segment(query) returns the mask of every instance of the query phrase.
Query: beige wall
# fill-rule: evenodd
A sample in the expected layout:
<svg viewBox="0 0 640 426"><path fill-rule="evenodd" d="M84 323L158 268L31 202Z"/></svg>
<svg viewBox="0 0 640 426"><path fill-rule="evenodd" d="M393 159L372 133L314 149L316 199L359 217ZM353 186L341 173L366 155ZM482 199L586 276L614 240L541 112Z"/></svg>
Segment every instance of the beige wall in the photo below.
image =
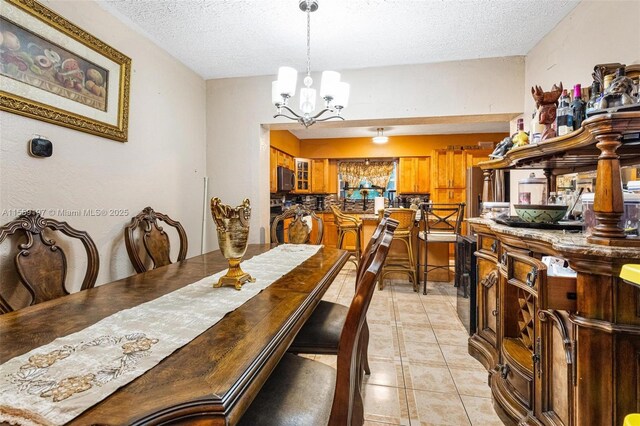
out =
<svg viewBox="0 0 640 426"><path fill-rule="evenodd" d="M522 87L524 83L524 59L519 57L489 59L342 71L342 79L351 83L350 103L343 115L350 120L522 112ZM210 196L221 196L226 203L237 204L245 197L249 197L254 207L250 240L257 243L269 226L269 131L260 124L276 122L272 117L275 111L270 102L271 82L275 76L207 80L207 168L210 179ZM209 227L207 235L208 248L212 249L218 246L213 228ZM319 82L319 75L313 75L314 79ZM299 101L294 97L293 106Z"/></svg>
<svg viewBox="0 0 640 426"><path fill-rule="evenodd" d="M535 106L530 90L533 85L540 85L547 91L553 84L562 81L564 87L570 89L577 83L587 86L591 86L593 68L595 64L617 62L628 64L640 63L640 29L638 21L640 14L640 0L624 1L620 0L608 1L590 1L584 0L574 9L527 54L525 61L524 102L525 122L527 129Z"/></svg>
<svg viewBox="0 0 640 426"><path fill-rule="evenodd" d="M190 245L189 256L200 252L203 180L205 173L205 81L148 40L130 29L95 3L86 1L45 1L46 5L70 21L132 58L131 99L128 143L121 143L0 111L0 212L6 212L0 218L0 224L13 219L10 209L128 209L131 215L124 217L64 217L73 227L89 232L98 247L101 262L98 285L133 274L124 244L122 231L132 215L149 205L181 222L187 231ZM53 157L46 159L33 158L28 155L27 143L35 134L44 135L53 142ZM75 278L69 289L76 290L81 283ZM74 245L71 255L79 255Z"/></svg>

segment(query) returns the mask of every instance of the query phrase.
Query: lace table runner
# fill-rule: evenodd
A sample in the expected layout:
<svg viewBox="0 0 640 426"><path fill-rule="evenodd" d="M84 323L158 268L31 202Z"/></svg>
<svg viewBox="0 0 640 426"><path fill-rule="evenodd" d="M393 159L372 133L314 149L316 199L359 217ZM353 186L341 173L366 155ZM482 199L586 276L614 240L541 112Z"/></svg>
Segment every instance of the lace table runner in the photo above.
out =
<svg viewBox="0 0 640 426"><path fill-rule="evenodd" d="M321 246L303 245L282 245L242 263L242 269L256 278L256 283L246 283L239 292L232 287L212 288L212 284L227 271L225 270L139 306L118 312L78 332L60 338L0 365L0 421L23 425L59 425L68 422L115 391L143 374L175 351L188 343L259 292L315 254Z"/></svg>

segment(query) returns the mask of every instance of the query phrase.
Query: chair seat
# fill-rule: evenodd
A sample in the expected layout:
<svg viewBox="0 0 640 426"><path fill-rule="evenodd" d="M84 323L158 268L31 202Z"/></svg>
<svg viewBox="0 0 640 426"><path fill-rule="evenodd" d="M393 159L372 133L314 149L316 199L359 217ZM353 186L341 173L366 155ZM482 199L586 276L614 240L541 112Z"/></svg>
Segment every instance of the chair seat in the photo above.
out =
<svg viewBox="0 0 640 426"><path fill-rule="evenodd" d="M444 242L455 243L457 240L457 234L451 233L445 233L431 232L427 234L423 231L419 233L419 238L424 241L426 235L426 241L431 242Z"/></svg>
<svg viewBox="0 0 640 426"><path fill-rule="evenodd" d="M312 360L287 353L283 357L259 393L240 420L239 425L249 426L262 425L294 426L305 425L327 425L330 417L336 383L336 370L325 364Z"/></svg>
<svg viewBox="0 0 640 426"><path fill-rule="evenodd" d="M337 354L338 344L340 337L349 308L343 305L326 301L321 301L300 331L289 348L289 352L300 353L329 354Z"/></svg>

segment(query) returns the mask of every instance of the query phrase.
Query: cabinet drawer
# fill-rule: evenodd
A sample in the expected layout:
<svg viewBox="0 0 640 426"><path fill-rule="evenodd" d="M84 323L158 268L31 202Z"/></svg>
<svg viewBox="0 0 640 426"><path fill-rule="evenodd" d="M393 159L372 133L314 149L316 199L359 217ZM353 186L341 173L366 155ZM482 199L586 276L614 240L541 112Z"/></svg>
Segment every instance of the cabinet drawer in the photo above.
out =
<svg viewBox="0 0 640 426"><path fill-rule="evenodd" d="M542 285L546 276L546 266L540 261L534 258L521 253L508 251L505 254L508 284L515 285L535 294Z"/></svg>
<svg viewBox="0 0 640 426"><path fill-rule="evenodd" d="M539 297L541 309L547 309L562 310L574 312L577 310L577 300L576 285L577 279L574 277L563 277L547 276L546 280L546 284L544 288L540 293Z"/></svg>
<svg viewBox="0 0 640 426"><path fill-rule="evenodd" d="M494 237L489 235L483 234L478 234L478 242L477 246L479 251L494 257L497 258L499 250L499 241Z"/></svg>
<svg viewBox="0 0 640 426"><path fill-rule="evenodd" d="M503 339L503 348L504 364L498 367L498 372L512 392L523 405L530 409L532 408L533 396L533 369L532 354L518 339L508 338Z"/></svg>

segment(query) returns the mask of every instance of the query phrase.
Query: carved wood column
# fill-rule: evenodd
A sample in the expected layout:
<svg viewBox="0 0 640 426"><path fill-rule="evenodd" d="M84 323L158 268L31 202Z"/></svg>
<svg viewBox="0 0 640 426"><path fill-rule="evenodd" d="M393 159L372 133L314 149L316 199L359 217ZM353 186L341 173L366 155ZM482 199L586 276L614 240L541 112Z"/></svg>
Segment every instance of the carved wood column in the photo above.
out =
<svg viewBox="0 0 640 426"><path fill-rule="evenodd" d="M549 196L551 192L557 192L556 176L552 174L552 169L548 168L542 170L545 177L547 180L547 197Z"/></svg>
<svg viewBox="0 0 640 426"><path fill-rule="evenodd" d="M483 172L484 181L483 183L482 202L490 202L494 201L493 178L493 169L484 169Z"/></svg>
<svg viewBox="0 0 640 426"><path fill-rule="evenodd" d="M587 239L591 243L607 245L619 245L624 244L625 234L623 229L618 226L624 211L624 204L621 180L620 161L616 151L621 144L621 134L603 134L595 136L598 141L596 145L601 152L598 160L594 201L594 212L597 222L592 236Z"/></svg>

